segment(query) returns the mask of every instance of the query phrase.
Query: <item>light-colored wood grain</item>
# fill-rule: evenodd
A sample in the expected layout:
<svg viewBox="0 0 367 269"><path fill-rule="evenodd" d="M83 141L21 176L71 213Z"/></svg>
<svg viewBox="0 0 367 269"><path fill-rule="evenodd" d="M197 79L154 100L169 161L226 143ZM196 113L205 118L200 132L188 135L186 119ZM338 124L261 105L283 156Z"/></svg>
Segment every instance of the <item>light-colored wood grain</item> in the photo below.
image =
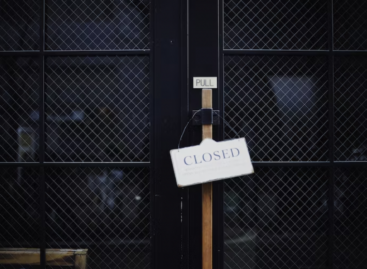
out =
<svg viewBox="0 0 367 269"><path fill-rule="evenodd" d="M75 255L75 269L86 269L87 261L87 256L85 255Z"/></svg>
<svg viewBox="0 0 367 269"><path fill-rule="evenodd" d="M202 185L202 269L212 269L213 264L212 263L213 259L212 254L213 247L212 246L212 189L212 183L206 183ZM202 108L212 108L212 89L202 89ZM212 138L212 125L203 125L202 130L202 139Z"/></svg>
<svg viewBox="0 0 367 269"><path fill-rule="evenodd" d="M13 249L9 248L4 249L0 249L0 264L9 264L16 265L14 264L35 265L40 265L40 249L24 248L15 248ZM74 266L76 260L76 256L84 257L85 261L86 259L87 249L80 249L76 250L68 249L46 249L46 265L53 266Z"/></svg>

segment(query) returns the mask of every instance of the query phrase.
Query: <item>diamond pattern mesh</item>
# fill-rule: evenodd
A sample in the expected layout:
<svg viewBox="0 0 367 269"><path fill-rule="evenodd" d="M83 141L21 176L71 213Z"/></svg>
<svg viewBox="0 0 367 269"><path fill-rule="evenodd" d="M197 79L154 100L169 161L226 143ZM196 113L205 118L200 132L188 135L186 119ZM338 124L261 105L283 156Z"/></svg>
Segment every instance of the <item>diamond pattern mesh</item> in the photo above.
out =
<svg viewBox="0 0 367 269"><path fill-rule="evenodd" d="M38 137L38 93L39 89L38 80L38 74L39 66L34 58L19 58L5 57L0 59L0 162L33 162L37 160Z"/></svg>
<svg viewBox="0 0 367 269"><path fill-rule="evenodd" d="M125 57L56 57L47 59L46 77L47 133L47 157L49 161L101 162L140 161L149 161L149 57L123 56Z"/></svg>
<svg viewBox="0 0 367 269"><path fill-rule="evenodd" d="M367 172L366 168L350 168L348 169L337 169L335 175L335 227L335 251L334 256L336 268L364 268L367 262L367 258L366 254L367 248L365 243L366 239L367 228L366 224L367 218L367 188L366 184Z"/></svg>
<svg viewBox="0 0 367 269"><path fill-rule="evenodd" d="M88 268L149 268L150 262L150 237L149 170L144 168L126 168L122 169L98 168L55 168L47 170L46 217L47 246L51 248L67 248L88 249Z"/></svg>
<svg viewBox="0 0 367 269"><path fill-rule="evenodd" d="M39 49L39 36L40 28L39 24L40 18L40 1L32 0L19 0L15 1L9 0L2 0L0 6L0 51L29 50L35 50Z"/></svg>
<svg viewBox="0 0 367 269"><path fill-rule="evenodd" d="M224 181L224 258L225 268L239 269L254 268L326 268L326 264L328 248L328 209L327 205L328 195L328 169L300 168L261 168L256 170L254 175Z"/></svg>
<svg viewBox="0 0 367 269"><path fill-rule="evenodd" d="M335 98L335 159L339 161L367 161L367 92L366 87L367 79L367 59L353 57L337 58L335 60L335 90L334 94Z"/></svg>
<svg viewBox="0 0 367 269"><path fill-rule="evenodd" d="M334 48L337 50L367 50L367 1L356 1L338 0L334 0Z"/></svg>
<svg viewBox="0 0 367 269"><path fill-rule="evenodd" d="M130 1L94 0L96 1L78 0L76 1L46 1L47 5L46 14L46 41L47 49L52 50L102 50L145 49L149 49L149 2L144 0Z"/></svg>
<svg viewBox="0 0 367 269"><path fill-rule="evenodd" d="M296 0L277 1L271 0L264 0L258 1L254 0L246 1L224 0L224 49L293 49L316 50L327 49L327 1L322 1L314 0L308 1Z"/></svg>
<svg viewBox="0 0 367 269"><path fill-rule="evenodd" d="M35 248L39 247L40 236L39 235L39 208L38 181L39 174L36 170L29 168L6 168L2 167L0 170L0 249L7 248ZM7 268L20 268L23 266L17 262L14 264L5 267ZM18 260L18 256L11 256L7 259ZM4 268L4 265L0 265L0 268Z"/></svg>
<svg viewBox="0 0 367 269"><path fill-rule="evenodd" d="M236 133L246 138L249 148L252 161L320 161L327 160L328 142L327 68L326 59L313 57L241 56L225 56L224 73L225 118L231 128L225 126L225 139L236 137Z"/></svg>

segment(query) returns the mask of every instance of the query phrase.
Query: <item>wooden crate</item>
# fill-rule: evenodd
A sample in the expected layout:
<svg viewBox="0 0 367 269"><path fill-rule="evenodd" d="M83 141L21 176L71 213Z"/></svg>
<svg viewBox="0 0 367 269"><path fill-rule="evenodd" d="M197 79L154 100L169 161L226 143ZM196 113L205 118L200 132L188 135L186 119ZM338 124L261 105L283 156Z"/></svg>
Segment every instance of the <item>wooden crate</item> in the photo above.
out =
<svg viewBox="0 0 367 269"><path fill-rule="evenodd" d="M46 265L51 266L73 266L77 269L86 269L87 261L87 249L46 249ZM33 265L40 265L40 249L28 248L0 248L0 264L9 264L16 265L14 264Z"/></svg>

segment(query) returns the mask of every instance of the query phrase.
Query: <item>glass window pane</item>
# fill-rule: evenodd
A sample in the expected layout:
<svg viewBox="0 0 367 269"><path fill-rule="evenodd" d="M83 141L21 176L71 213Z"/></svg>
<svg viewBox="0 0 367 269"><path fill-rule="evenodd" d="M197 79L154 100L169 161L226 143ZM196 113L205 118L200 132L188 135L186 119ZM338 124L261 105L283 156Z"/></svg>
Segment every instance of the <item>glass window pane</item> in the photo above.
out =
<svg viewBox="0 0 367 269"><path fill-rule="evenodd" d="M22 58L4 57L0 59L0 131L0 162L34 162L38 160L39 126L39 108L38 104L39 88L39 67L36 58Z"/></svg>
<svg viewBox="0 0 367 269"><path fill-rule="evenodd" d="M328 248L328 229L329 225L328 214L328 182L329 174L327 169L307 168L257 168L255 174L248 176L224 181L224 268L326 268L329 255Z"/></svg>
<svg viewBox="0 0 367 269"><path fill-rule="evenodd" d="M309 1L295 0L282 1L264 0L259 1L253 0L248 1L224 0L224 49L273 49L316 50L327 49L327 40L328 36L327 31L327 1L313 0Z"/></svg>
<svg viewBox="0 0 367 269"><path fill-rule="evenodd" d="M114 50L149 49L149 42L150 8L149 1L142 0L134 1L109 1L101 0L89 1L76 0L72 1L46 1L47 5L46 12L46 49L51 50Z"/></svg>
<svg viewBox="0 0 367 269"><path fill-rule="evenodd" d="M0 50L4 51L39 50L40 16L40 0L2 0L0 3Z"/></svg>
<svg viewBox="0 0 367 269"><path fill-rule="evenodd" d="M149 161L149 57L141 56L126 56L122 57L53 57L47 59L46 78L46 90L47 122L46 126L47 138L47 160L55 162L94 162Z"/></svg>
<svg viewBox="0 0 367 269"><path fill-rule="evenodd" d="M312 57L248 56L226 56L224 70L225 118L229 125L225 127L225 138L234 138L238 134L246 138L252 161L326 161L328 157L328 75L326 58Z"/></svg>
<svg viewBox="0 0 367 269"><path fill-rule="evenodd" d="M347 57L343 58L335 57L335 82L334 99L335 127L335 159L339 161L367 161L367 79L367 60L359 57Z"/></svg>
<svg viewBox="0 0 367 269"><path fill-rule="evenodd" d="M150 262L150 184L149 169L141 168L54 168L46 170L46 222L47 248L87 249L88 268L149 268Z"/></svg>

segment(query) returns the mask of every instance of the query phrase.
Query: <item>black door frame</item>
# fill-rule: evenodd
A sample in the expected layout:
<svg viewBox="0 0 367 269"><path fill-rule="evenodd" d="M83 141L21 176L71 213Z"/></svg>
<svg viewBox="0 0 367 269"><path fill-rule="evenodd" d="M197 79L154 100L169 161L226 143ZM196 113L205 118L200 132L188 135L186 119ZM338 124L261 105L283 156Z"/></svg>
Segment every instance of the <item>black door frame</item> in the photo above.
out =
<svg viewBox="0 0 367 269"><path fill-rule="evenodd" d="M278 50L274 49L268 50L224 50L224 0L213 1L205 0L198 1L188 0L188 41L188 89L189 101L187 116L182 120L187 121L192 114L191 111L201 108L201 90L193 89L192 82L193 76L218 76L218 89L213 91L213 108L219 110L224 119L224 57L228 55L238 55L242 56L257 55L292 56L324 56L328 62L328 137L329 161L321 162L310 162L306 161L294 162L253 162L254 168L267 167L324 167L328 169L328 215L329 219L328 228L328 250L327 263L329 268L335 268L334 254L335 250L334 243L335 239L334 224L335 217L334 213L335 193L335 168L343 168L366 167L366 162L350 161L335 161L335 155L334 98L334 61L337 56L356 56L367 57L367 51L343 51L334 49L334 0L326 0L327 6L327 14L328 42L326 50ZM188 215L188 238L186 242L188 247L188 254L187 268L201 268L201 186L187 187ZM213 268L224 268L224 230L223 193L224 189L223 182L214 182L213 199ZM198 145L201 140L201 128L191 127L189 145ZM221 119L221 125L214 129L214 139L220 141L225 138L223 122Z"/></svg>

